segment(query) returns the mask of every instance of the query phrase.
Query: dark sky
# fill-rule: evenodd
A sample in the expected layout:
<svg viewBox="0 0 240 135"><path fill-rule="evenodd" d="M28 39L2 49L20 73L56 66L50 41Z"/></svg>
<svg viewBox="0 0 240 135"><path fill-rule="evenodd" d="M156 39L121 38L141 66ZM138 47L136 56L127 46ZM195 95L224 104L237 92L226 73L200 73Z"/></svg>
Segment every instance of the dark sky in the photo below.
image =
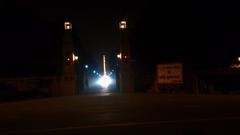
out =
<svg viewBox="0 0 240 135"><path fill-rule="evenodd" d="M137 26L136 38L137 46L140 44L146 45L140 48L137 54L147 52L151 52L141 56L141 60L145 58L144 63L146 64L141 64L147 66L156 64L161 62L176 61L182 60L188 64L197 68L208 67L224 67L229 65L235 57L239 55L239 46L240 42L238 37L240 33L239 25L240 21L240 10L238 7L239 3L232 1L194 0L190 1L170 1L151 4L147 10L141 17L145 20ZM139 26L145 26L140 30ZM145 61L152 61L147 63Z"/></svg>
<svg viewBox="0 0 240 135"><path fill-rule="evenodd" d="M94 59L99 53L113 51L118 44L117 30L119 18L123 17L128 19L133 57L138 66L154 69L156 63L174 61L183 61L191 64L197 67L206 66L225 66L231 62L234 56L237 56L239 51L240 23L238 3L230 1L197 0L177 1L160 1L136 0L106 1L79 1L69 0L65 1L53 0L36 0L32 1L26 0L1 0L0 6L1 12L1 68L20 67L27 70L33 62L35 67L42 67L49 64L56 67L54 60L56 59L63 31L62 23L65 18L69 18L73 21L74 29L74 36L79 52Z"/></svg>

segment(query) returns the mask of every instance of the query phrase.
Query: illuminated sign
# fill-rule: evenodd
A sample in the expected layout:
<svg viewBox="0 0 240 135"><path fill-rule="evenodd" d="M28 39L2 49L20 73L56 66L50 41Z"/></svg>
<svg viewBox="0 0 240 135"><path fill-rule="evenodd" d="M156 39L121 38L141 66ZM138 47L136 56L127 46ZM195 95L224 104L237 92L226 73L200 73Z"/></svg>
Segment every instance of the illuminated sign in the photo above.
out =
<svg viewBox="0 0 240 135"><path fill-rule="evenodd" d="M157 67L157 80L158 84L182 84L183 82L183 78L182 63L172 63L170 64L158 64Z"/></svg>

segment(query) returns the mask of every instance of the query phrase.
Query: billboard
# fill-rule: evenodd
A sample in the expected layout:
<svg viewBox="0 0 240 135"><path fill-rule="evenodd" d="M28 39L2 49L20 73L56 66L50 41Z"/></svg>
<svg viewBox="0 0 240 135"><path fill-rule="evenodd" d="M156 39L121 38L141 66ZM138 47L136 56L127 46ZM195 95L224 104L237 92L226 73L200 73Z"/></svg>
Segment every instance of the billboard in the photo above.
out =
<svg viewBox="0 0 240 135"><path fill-rule="evenodd" d="M183 82L183 68L182 63L171 63L169 64L158 64L157 67L157 80L158 84L182 84Z"/></svg>

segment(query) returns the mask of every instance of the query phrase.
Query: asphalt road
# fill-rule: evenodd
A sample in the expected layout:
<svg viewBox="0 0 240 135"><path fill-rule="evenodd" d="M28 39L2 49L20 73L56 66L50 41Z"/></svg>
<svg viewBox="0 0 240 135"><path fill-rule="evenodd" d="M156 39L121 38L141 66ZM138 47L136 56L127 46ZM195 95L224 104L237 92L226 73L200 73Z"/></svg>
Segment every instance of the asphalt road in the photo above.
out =
<svg viewBox="0 0 240 135"><path fill-rule="evenodd" d="M228 134L240 134L240 96L234 95L192 95L174 94L170 95L156 94L112 94L107 93L103 94L68 97L53 98L37 100L21 101L10 103L0 103L0 135L53 135L106 134L160 134L183 135Z"/></svg>

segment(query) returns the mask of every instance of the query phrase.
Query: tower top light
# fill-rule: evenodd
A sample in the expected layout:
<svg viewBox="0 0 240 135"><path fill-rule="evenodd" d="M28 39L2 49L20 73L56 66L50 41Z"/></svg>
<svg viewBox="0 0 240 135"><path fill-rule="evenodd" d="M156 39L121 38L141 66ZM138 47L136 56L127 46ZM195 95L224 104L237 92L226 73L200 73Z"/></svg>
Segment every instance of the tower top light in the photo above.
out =
<svg viewBox="0 0 240 135"><path fill-rule="evenodd" d="M68 22L64 22L64 26L65 30L72 30L72 26L71 22L70 22L66 21Z"/></svg>
<svg viewBox="0 0 240 135"><path fill-rule="evenodd" d="M125 21L120 21L119 24L119 28L122 29L126 29L127 27L127 22Z"/></svg>

